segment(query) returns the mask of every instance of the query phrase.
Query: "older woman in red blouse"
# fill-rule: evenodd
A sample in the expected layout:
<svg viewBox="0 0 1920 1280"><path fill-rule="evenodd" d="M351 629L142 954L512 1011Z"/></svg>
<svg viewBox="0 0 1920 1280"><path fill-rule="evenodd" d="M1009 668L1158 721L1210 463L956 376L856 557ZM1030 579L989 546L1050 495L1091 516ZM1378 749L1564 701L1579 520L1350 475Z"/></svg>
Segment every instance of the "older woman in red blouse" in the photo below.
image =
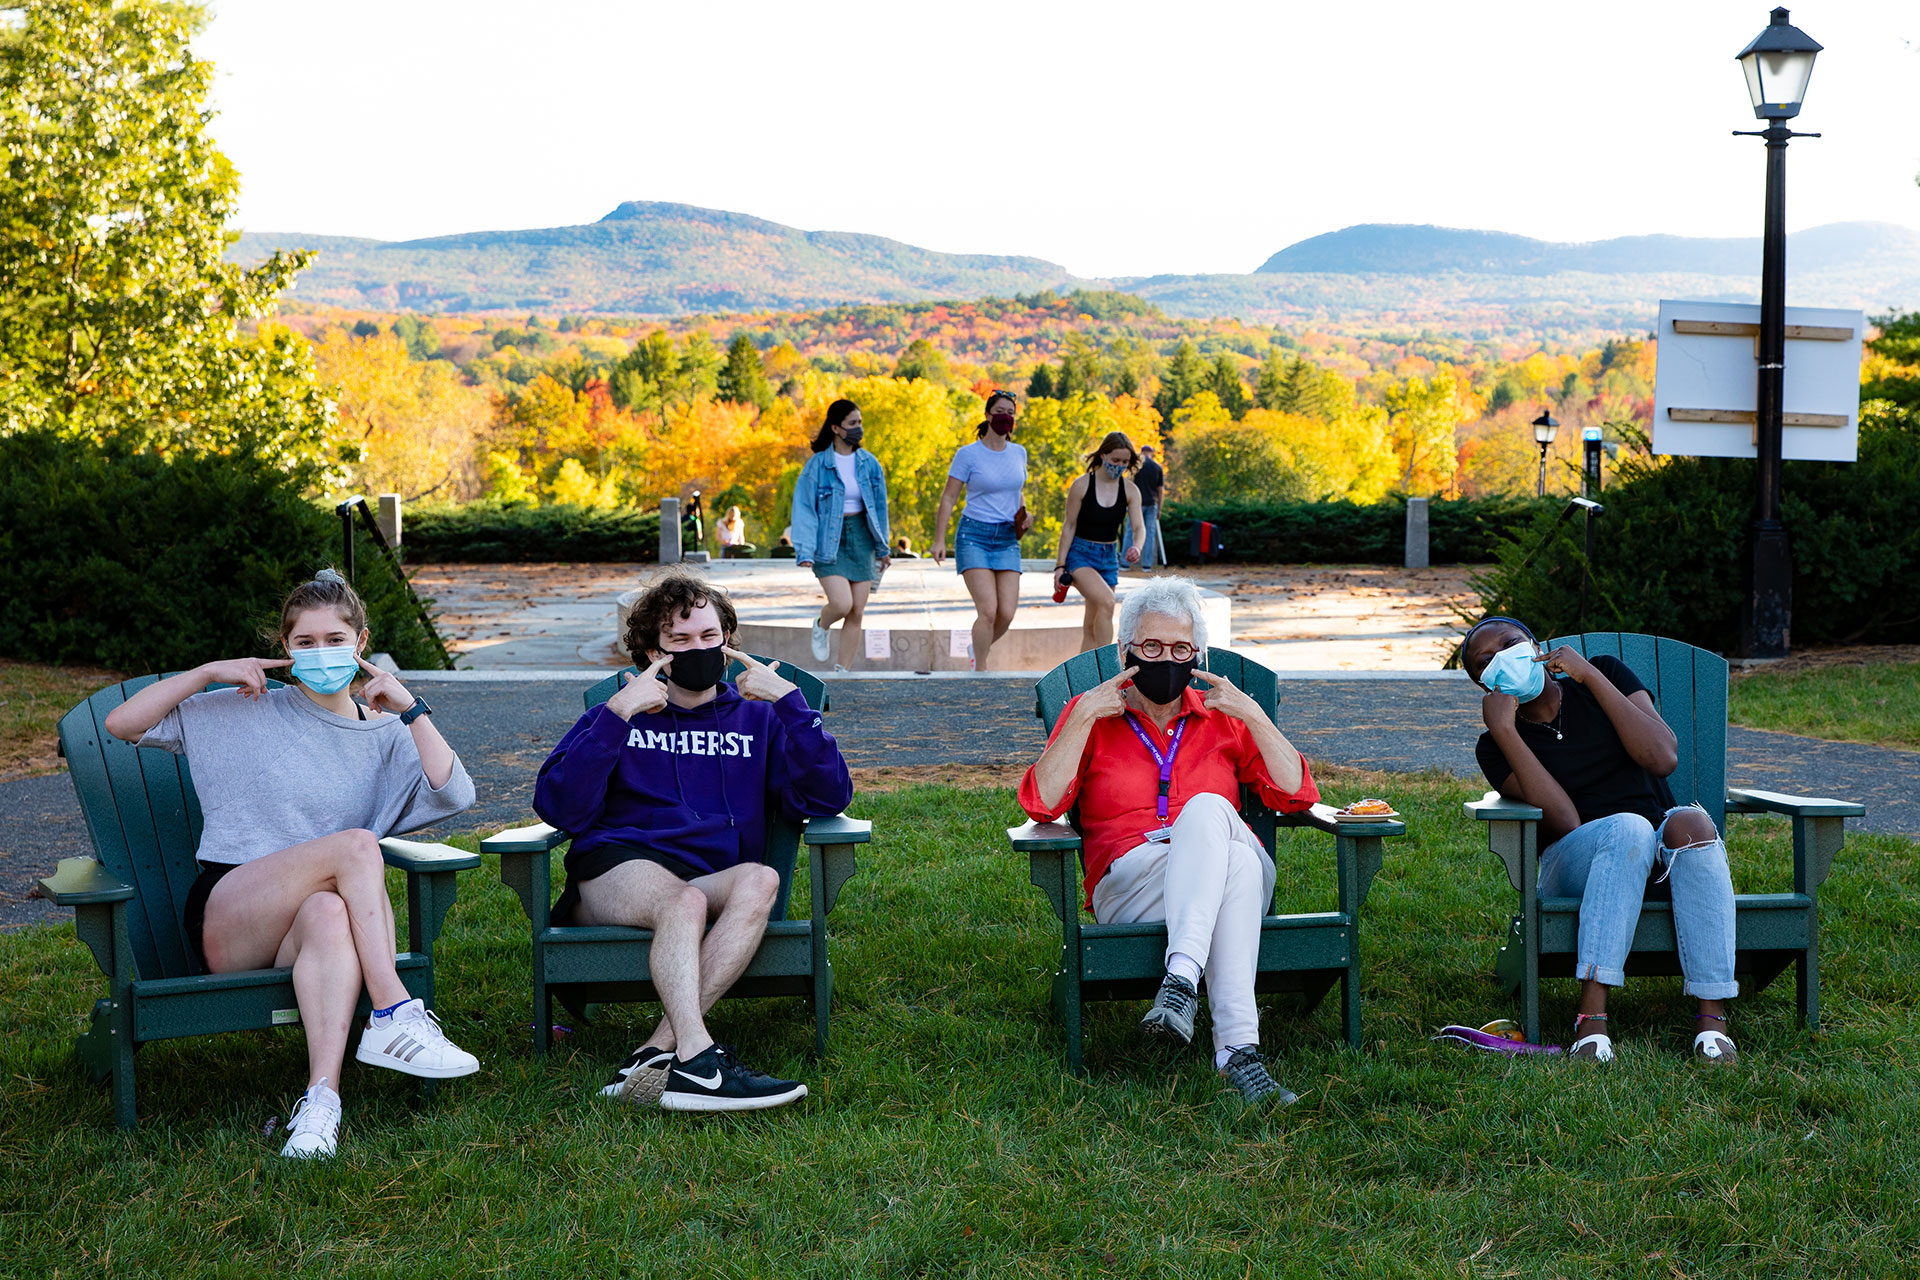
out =
<svg viewBox="0 0 1920 1280"><path fill-rule="evenodd" d="M1168 929L1167 972L1141 1030L1186 1044L1192 1039L1202 975L1211 1001L1215 1068L1248 1101L1286 1105L1296 1098L1273 1079L1260 1052L1254 988L1261 920L1274 895L1274 861L1237 813L1240 787L1251 786L1262 802L1281 813L1305 810L1319 798L1305 761L1255 701L1224 678L1203 670L1207 634L1198 590L1186 579L1160 576L1132 590L1121 605L1117 625L1122 673L1068 702L1042 755L1023 778L1019 803L1036 821L1055 821L1077 805L1090 910L1101 924L1165 920ZM1188 687L1195 676L1208 688Z"/></svg>

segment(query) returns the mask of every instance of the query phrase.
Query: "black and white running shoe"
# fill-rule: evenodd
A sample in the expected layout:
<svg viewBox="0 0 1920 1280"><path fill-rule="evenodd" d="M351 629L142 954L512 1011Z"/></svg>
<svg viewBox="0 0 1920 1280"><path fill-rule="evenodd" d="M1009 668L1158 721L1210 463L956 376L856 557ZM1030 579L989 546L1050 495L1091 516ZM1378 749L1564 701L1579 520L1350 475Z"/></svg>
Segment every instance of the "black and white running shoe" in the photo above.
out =
<svg viewBox="0 0 1920 1280"><path fill-rule="evenodd" d="M674 1056L670 1050L644 1045L632 1052L616 1071L611 1081L598 1091L599 1096L638 1107L650 1108L658 1105Z"/></svg>
<svg viewBox="0 0 1920 1280"><path fill-rule="evenodd" d="M772 1108L803 1099L808 1093L806 1084L778 1079L740 1063L729 1047L716 1044L687 1061L674 1059L667 1073L665 1087L659 1098L660 1108L670 1111L703 1112L739 1111Z"/></svg>

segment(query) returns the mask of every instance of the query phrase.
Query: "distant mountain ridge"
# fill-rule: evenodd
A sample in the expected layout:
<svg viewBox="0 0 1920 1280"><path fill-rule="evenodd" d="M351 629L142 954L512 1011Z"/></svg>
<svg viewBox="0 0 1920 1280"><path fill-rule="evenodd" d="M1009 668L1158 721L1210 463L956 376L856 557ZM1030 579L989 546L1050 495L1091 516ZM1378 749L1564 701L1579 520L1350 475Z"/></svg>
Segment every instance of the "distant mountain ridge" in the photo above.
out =
<svg viewBox="0 0 1920 1280"><path fill-rule="evenodd" d="M1364 224L1303 240L1274 254L1254 273L1085 279L1041 258L944 253L865 233L802 230L742 213L665 202L630 201L593 223L540 229L468 232L400 242L298 233L246 232L228 251L232 259L252 262L280 248L313 247L319 258L294 284L294 300L354 309L671 315L800 310L847 304L924 302L1113 287L1138 294L1176 317L1234 316L1268 323L1470 330L1533 340L1629 330L1650 322L1660 297L1742 302L1758 299L1759 240L1634 236L1583 244L1559 244L1507 233L1426 226ZM1793 303L1884 310L1920 307L1920 232L1886 223L1851 222L1808 229L1789 237L1789 294Z"/></svg>
<svg viewBox="0 0 1920 1280"><path fill-rule="evenodd" d="M1410 224L1360 224L1297 242L1271 256L1255 274L1306 273L1428 275L1446 271L1495 275L1544 275L1572 272L1603 274L1682 273L1713 275L1757 274L1760 268L1761 238L1697 238L1668 235L1629 236L1588 243L1556 243L1508 233ZM1894 224L1871 222L1827 224L1788 236L1789 261L1795 269L1815 271L1856 266L1876 256L1904 259L1920 258L1920 233Z"/></svg>

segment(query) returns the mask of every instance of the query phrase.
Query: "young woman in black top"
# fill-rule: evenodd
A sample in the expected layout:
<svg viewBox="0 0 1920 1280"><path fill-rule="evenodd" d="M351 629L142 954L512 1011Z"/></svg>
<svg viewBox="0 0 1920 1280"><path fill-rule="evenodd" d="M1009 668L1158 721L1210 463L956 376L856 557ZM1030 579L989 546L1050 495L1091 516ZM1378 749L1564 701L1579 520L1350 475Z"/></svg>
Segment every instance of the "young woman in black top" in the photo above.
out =
<svg viewBox="0 0 1920 1280"><path fill-rule="evenodd" d="M1677 806L1665 779L1678 767L1678 743L1644 686L1624 663L1606 655L1589 660L1567 645L1544 655L1529 629L1512 618L1489 617L1468 632L1461 649L1463 668L1483 689L1484 732L1475 751L1487 780L1505 796L1541 808L1539 895L1581 899L1576 970L1583 984L1570 1055L1608 1063L1614 1057L1606 1010L1608 988L1625 983L1624 966L1650 880L1669 885L1685 991L1698 1000L1694 1054L1702 1061L1731 1064L1738 1056L1728 1032L1726 1001L1739 993L1734 976L1734 901L1724 844L1710 816L1696 805Z"/></svg>
<svg viewBox="0 0 1920 1280"><path fill-rule="evenodd" d="M1138 467L1138 456L1126 434L1112 431L1086 459L1086 469L1067 490L1055 569L1056 599L1063 599L1066 583L1078 589L1085 602L1081 651L1086 651L1111 644L1118 570L1117 535L1123 517L1129 522L1132 534L1125 557L1130 565L1139 563L1145 534L1139 491L1128 473Z"/></svg>

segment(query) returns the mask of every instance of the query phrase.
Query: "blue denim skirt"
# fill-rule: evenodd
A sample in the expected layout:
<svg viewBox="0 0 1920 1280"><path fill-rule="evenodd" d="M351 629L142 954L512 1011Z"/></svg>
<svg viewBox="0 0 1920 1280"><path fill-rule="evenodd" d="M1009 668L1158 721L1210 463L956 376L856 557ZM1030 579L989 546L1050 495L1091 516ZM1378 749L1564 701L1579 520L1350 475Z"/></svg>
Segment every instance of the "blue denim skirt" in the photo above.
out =
<svg viewBox="0 0 1920 1280"><path fill-rule="evenodd" d="M1097 571L1109 587L1116 587L1118 580L1118 555L1114 543L1103 543L1077 537L1070 544L1064 567L1068 574L1085 567Z"/></svg>
<svg viewBox="0 0 1920 1280"><path fill-rule="evenodd" d="M875 542L869 526L866 513L862 511L844 517L836 560L824 564L816 562L813 570L817 580L832 576L844 577L849 583L876 581L878 577Z"/></svg>
<svg viewBox="0 0 1920 1280"><path fill-rule="evenodd" d="M956 572L978 569L1019 572L1021 567L1019 545L1012 521L995 523L961 517L955 535L955 562Z"/></svg>

